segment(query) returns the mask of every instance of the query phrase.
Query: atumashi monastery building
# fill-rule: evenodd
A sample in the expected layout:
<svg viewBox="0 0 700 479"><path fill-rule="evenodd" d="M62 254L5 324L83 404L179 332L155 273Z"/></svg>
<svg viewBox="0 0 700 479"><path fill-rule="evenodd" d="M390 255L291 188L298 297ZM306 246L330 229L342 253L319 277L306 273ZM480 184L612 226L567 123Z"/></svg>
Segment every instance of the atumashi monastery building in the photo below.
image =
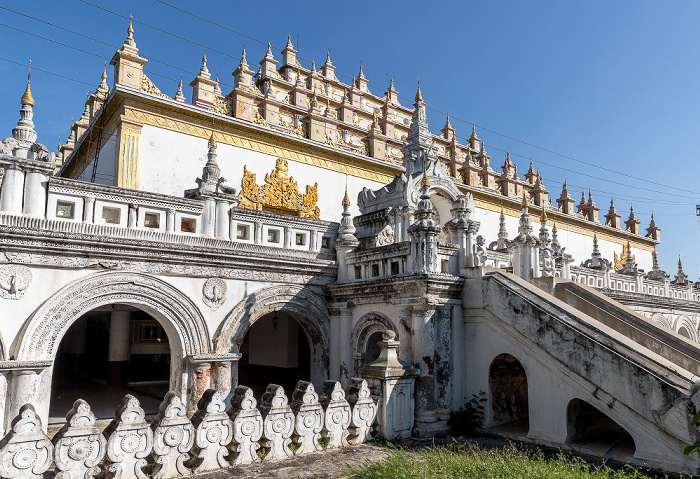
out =
<svg viewBox="0 0 700 479"><path fill-rule="evenodd" d="M417 89L414 104L402 104L392 82L384 93L372 92L361 69L350 85L337 80L329 54L321 67L303 68L291 40L281 52L271 50L254 67L243 52L231 92L224 92L209 71L205 54L187 99L181 81L177 92L162 92L143 70L148 60L138 48L130 25L126 40L112 58L113 80L108 87L107 71L56 154L37 142L32 120L35 101L28 81L21 99L20 119L0 148L0 433L7 432L26 403L32 405L43 428L61 423L76 398L88 400L98 420L112 414L125 388L142 392L146 414L156 413L161 397L170 390L191 414L209 388L231 399L238 385L248 385L259 399L269 382L291 391L299 380L310 381L320 392L326 380L337 380L344 388L356 378L366 379L379 408L375 428L386 437L430 436L448 433L448 415L480 390L486 393L484 429L496 434L583 452L601 453L615 441L608 456L673 471L698 471L698 460L683 455L683 448L695 441L699 431L689 425L698 405L700 289L679 269L673 278L659 268L656 253L661 231L653 219L597 205L590 193L575 199L566 186L546 185L531 163L519 171L510 157L492 159L475 129L466 143L459 143L448 117L440 136L430 134L425 108L429 93Z"/></svg>

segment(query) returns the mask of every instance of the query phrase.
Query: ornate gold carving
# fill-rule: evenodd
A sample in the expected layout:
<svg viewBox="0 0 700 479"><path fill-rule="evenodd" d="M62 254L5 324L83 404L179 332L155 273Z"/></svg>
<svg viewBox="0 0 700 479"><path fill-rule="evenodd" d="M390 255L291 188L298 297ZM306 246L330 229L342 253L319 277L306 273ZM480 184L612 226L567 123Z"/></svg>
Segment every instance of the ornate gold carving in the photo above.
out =
<svg viewBox="0 0 700 479"><path fill-rule="evenodd" d="M155 95L164 98L171 99L169 96L161 92L155 85L146 75L142 73L142 81L141 90L147 93Z"/></svg>
<svg viewBox="0 0 700 479"><path fill-rule="evenodd" d="M256 83L251 83L251 87L250 88L252 92L257 94L262 95L262 93L260 89L254 84Z"/></svg>
<svg viewBox="0 0 700 479"><path fill-rule="evenodd" d="M624 268L626 262L627 254L627 249L626 244L622 244L622 251L619 257L615 251L614 256L614 271L618 271ZM636 257L634 254L632 257L634 263L636 263Z"/></svg>
<svg viewBox="0 0 700 479"><path fill-rule="evenodd" d="M293 177L288 176L288 162L280 157L276 163L276 168L269 174L265 175L265 185L259 187L256 182L256 174L247 170L247 166L244 166L244 176L242 180L242 190L239 196L239 206L250 209L272 211L293 215L305 218L320 219L320 211L317 205L318 197L318 183L306 187L306 194L299 193L299 187Z"/></svg>
<svg viewBox="0 0 700 479"><path fill-rule="evenodd" d="M255 107L254 110L254 114L253 123L257 125L264 126L268 127L270 125L268 123L263 116L260 110L260 107Z"/></svg>
<svg viewBox="0 0 700 479"><path fill-rule="evenodd" d="M233 116L233 99L221 99L217 97L214 101L214 112L228 116Z"/></svg>
<svg viewBox="0 0 700 479"><path fill-rule="evenodd" d="M287 120L285 116L281 114L279 116L279 125L286 128L292 128L293 124L291 120Z"/></svg>
<svg viewBox="0 0 700 479"><path fill-rule="evenodd" d="M367 144L365 141L361 141L359 146L356 150L355 153L359 155L367 156L368 154L368 149Z"/></svg>
<svg viewBox="0 0 700 479"><path fill-rule="evenodd" d="M297 128L290 131L291 134L304 138L306 137L307 127L306 123L301 123Z"/></svg>

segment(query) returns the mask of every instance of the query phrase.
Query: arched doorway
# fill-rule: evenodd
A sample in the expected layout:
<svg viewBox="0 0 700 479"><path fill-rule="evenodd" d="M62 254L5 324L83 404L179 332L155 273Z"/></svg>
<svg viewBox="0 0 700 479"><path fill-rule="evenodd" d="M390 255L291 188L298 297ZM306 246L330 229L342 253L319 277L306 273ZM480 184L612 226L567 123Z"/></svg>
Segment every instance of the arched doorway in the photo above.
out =
<svg viewBox="0 0 700 479"><path fill-rule="evenodd" d="M611 418L584 400L578 399L572 399L567 406L567 444L571 444L581 451L582 448L586 452L598 454L605 452L611 457L620 456L621 458L634 456L635 450L635 444L631 435L621 426Z"/></svg>
<svg viewBox="0 0 700 479"><path fill-rule="evenodd" d="M492 415L490 425L512 433L527 434L529 427L529 409L527 376L524 367L515 357L509 354L501 354L495 358L491 364L489 374L491 411Z"/></svg>
<svg viewBox="0 0 700 479"><path fill-rule="evenodd" d="M374 312L366 314L359 319L353 329L351 338L354 361L354 371L358 371L361 367L374 361L378 358L380 351L379 342L383 340L383 332L386 330L394 331L396 335L395 340L400 340L399 335L388 318L380 313Z"/></svg>
<svg viewBox="0 0 700 479"><path fill-rule="evenodd" d="M170 367L169 389L179 394L191 410L197 405L190 400L189 392L194 380L188 358L209 354L211 350L208 329L199 308L183 293L167 282L147 274L131 272L102 272L71 282L42 304L28 320L14 349L14 356L18 361L45 362L52 365L33 375L29 374L21 376L26 384L16 390L10 405L8 418L16 416L21 406L28 403L34 404L43 423L48 423L53 367L52 363L57 357L61 342L73 324L86 314L103 307L119 304L145 312L157 321L166 333L171 354Z"/></svg>
<svg viewBox="0 0 700 479"><path fill-rule="evenodd" d="M240 349L241 357L238 363L238 382L251 388L259 398L270 383L282 385L289 393L293 390L298 380L309 380L311 364L311 352L310 341L295 314L283 311L266 314L256 321L248 330L243 339Z"/></svg>
<svg viewBox="0 0 700 479"><path fill-rule="evenodd" d="M49 414L49 424L62 424L74 401L79 398L87 401L98 419L107 419L113 416L115 406L126 393L137 397L147 414L157 414L159 404L170 386L171 358L169 339L165 330L156 318L137 308L122 304L113 304L97 308L83 315L74 322L60 341L54 361Z"/></svg>
<svg viewBox="0 0 700 479"><path fill-rule="evenodd" d="M324 298L312 288L292 285L269 287L252 293L233 308L219 328L214 339L214 349L216 354L235 353L247 354L250 362L251 337L247 334L256 326L257 321L270 321L262 329L271 327L275 313L279 321L288 315L299 327L297 338L303 337L301 333L307 338L309 350L309 366L308 377L303 379L309 380L319 389L328 378L329 358L329 315ZM238 368L238 384L248 385L240 374L245 361L240 361L233 366ZM267 382L262 378L254 378L259 382ZM244 347L248 347L248 353L243 352ZM301 347L302 352L304 347L302 342ZM247 379L251 380L250 373Z"/></svg>

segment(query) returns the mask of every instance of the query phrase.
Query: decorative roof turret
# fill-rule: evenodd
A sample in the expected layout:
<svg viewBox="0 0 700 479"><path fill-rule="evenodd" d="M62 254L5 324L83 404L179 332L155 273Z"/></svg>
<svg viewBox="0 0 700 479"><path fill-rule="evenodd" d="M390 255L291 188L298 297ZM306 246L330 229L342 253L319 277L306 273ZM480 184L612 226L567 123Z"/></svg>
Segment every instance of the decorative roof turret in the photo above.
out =
<svg viewBox="0 0 700 479"><path fill-rule="evenodd" d="M217 144L212 130L208 143L208 151L207 156L208 160L203 169L202 177L196 179L197 189L185 190L185 196L189 198L198 198L204 196L220 196L235 195L236 189L223 185L227 180L220 175L221 171L216 160L217 156Z"/></svg>
<svg viewBox="0 0 700 479"><path fill-rule="evenodd" d="M640 222L634 214L633 208L631 205L630 210L630 214L628 220L624 222L628 231L633 234L639 235L639 226Z"/></svg>
<svg viewBox="0 0 700 479"><path fill-rule="evenodd" d="M468 142L469 147L474 151L478 151L479 149L480 140L477 135L475 131L475 125L473 125L472 132Z"/></svg>
<svg viewBox="0 0 700 479"><path fill-rule="evenodd" d="M202 59L202 66L201 64L199 75L206 78L211 78L211 76L207 66L206 48L205 48Z"/></svg>
<svg viewBox="0 0 700 479"><path fill-rule="evenodd" d="M501 207L500 215L499 220L499 229L497 237L497 241L493 242L489 245L489 249L494 250L505 251L509 248L510 242L508 238L508 234L506 226L506 220L503 207Z"/></svg>
<svg viewBox="0 0 700 479"><path fill-rule="evenodd" d="M680 255L679 254L678 265L678 271L676 274L674 280L670 283L677 285L687 285L688 283L688 277L684 272L682 267L682 263Z"/></svg>
<svg viewBox="0 0 700 479"><path fill-rule="evenodd" d="M34 129L33 116L33 108L35 104L30 85L31 79L31 70L27 76L27 81L25 90L20 100L21 105L20 114L20 119L17 123L17 125L12 131L12 137L16 140L22 142L34 143L38 136ZM30 63L30 71L31 69L31 61Z"/></svg>
<svg viewBox="0 0 700 479"><path fill-rule="evenodd" d="M646 228L646 232L647 232L646 236L655 240L660 241L660 234L661 228L658 227L654 219L654 216L652 211L650 223L648 228Z"/></svg>
<svg viewBox="0 0 700 479"><path fill-rule="evenodd" d="M406 143L402 146L403 160L403 165L406 171L406 175L410 177L417 174L425 169L429 175L447 177L446 173L439 163L437 155L438 149L429 130L425 112L425 104L422 99L419 79L411 126Z"/></svg>
<svg viewBox="0 0 700 479"><path fill-rule="evenodd" d="M234 77L234 88L246 90L250 89L252 82L252 77L254 72L250 70L249 65L247 61L245 48L243 48L239 64L232 74Z"/></svg>
<svg viewBox="0 0 700 479"><path fill-rule="evenodd" d="M562 250L561 246L558 240L558 230L556 226L556 223L553 224L552 233L552 237L550 245L551 248L557 253L561 252Z"/></svg>
<svg viewBox="0 0 700 479"><path fill-rule="evenodd" d="M288 39L285 47L282 51L282 57L283 65L288 66L301 67L296 57L297 51L294 47L291 41L291 35L288 35Z"/></svg>
<svg viewBox="0 0 700 479"><path fill-rule="evenodd" d="M101 77L101 81L97 89L97 93L100 93L104 95L108 92L109 88L107 82L106 61L105 63Z"/></svg>
<svg viewBox="0 0 700 479"><path fill-rule="evenodd" d="M519 234L514 238L513 242L516 243L535 245L539 243L538 239L532 234L532 226L528 208L528 200L525 192L523 192L521 205L522 209L521 217L520 217L518 230Z"/></svg>
<svg viewBox="0 0 700 479"><path fill-rule="evenodd" d="M180 79L178 85L178 89L174 98L175 101L184 102L182 103L186 102L186 99L183 92L182 78L181 74Z"/></svg>
<svg viewBox="0 0 700 479"><path fill-rule="evenodd" d="M621 270L616 271L621 274L636 275L638 270L637 262L636 264L635 259L632 253L631 243L628 240L626 247L626 251L625 262Z"/></svg>
<svg viewBox="0 0 700 479"><path fill-rule="evenodd" d="M258 64L260 64L261 78L258 80L277 77L278 73L277 72L276 66L279 62L276 60L274 58L270 41L268 41L267 50L265 55Z"/></svg>
<svg viewBox="0 0 700 479"><path fill-rule="evenodd" d="M485 149L485 145L483 140L481 140L480 143L479 153L478 153L477 157L479 161L480 166L485 169L490 169L490 163L489 161L491 157L488 155Z"/></svg>
<svg viewBox="0 0 700 479"><path fill-rule="evenodd" d="M452 141L455 137L455 130L450 123L449 114L447 114L446 119L445 125L441 131L443 135L443 138L447 140L448 141Z"/></svg>
<svg viewBox="0 0 700 479"><path fill-rule="evenodd" d="M12 136L7 138L0 143L0 154L9 155L25 159L48 161L54 162L55 157L54 153L49 153L45 146L36 142L37 134L34 129L33 116L33 107L35 102L30 89L31 71L29 71L25 90L21 98L20 118L17 123L16 127L12 129Z"/></svg>
<svg viewBox="0 0 700 479"><path fill-rule="evenodd" d="M215 82L217 82L216 83L214 87L214 92L216 96L220 97L224 96L222 94L222 89L221 91L219 80L219 75L217 71Z"/></svg>
<svg viewBox="0 0 700 479"><path fill-rule="evenodd" d="M211 75L207 67L207 63L206 48L203 54L201 67L198 75L194 78L190 84L193 88L191 104L206 107L211 107L214 103L216 96L215 90L217 83L216 81L211 79Z"/></svg>
<svg viewBox="0 0 700 479"><path fill-rule="evenodd" d="M534 169L532 160L530 160L529 168L526 174L525 175L525 181L531 185L535 184L534 183L537 178L537 174Z"/></svg>
<svg viewBox="0 0 700 479"><path fill-rule="evenodd" d="M338 81L334 72L336 67L332 64L330 54L332 50L328 49L326 59L324 64L323 64L321 72L323 76L329 79Z"/></svg>
<svg viewBox="0 0 700 479"><path fill-rule="evenodd" d="M357 246L360 243L354 235L356 230L353 223L351 214L349 209L351 205L348 194L347 187L346 188L344 197L342 201L343 211L339 229L339 235L335 243L336 249L345 247L349 249Z"/></svg>
<svg viewBox="0 0 700 479"><path fill-rule="evenodd" d="M393 77L391 77L389 87L386 93L386 103L393 105L401 106L398 99L398 92L394 86Z"/></svg>
<svg viewBox="0 0 700 479"><path fill-rule="evenodd" d="M546 208L549 204L549 191L546 190L542 177L538 172L535 177L534 185L533 183L530 193L533 198L535 204L544 208Z"/></svg>
<svg viewBox="0 0 700 479"><path fill-rule="evenodd" d="M594 222L598 222L598 213L600 209L595 203L592 198L592 193L589 187L589 191L588 200L584 208L583 209L583 213L588 220Z"/></svg>
<svg viewBox="0 0 700 479"><path fill-rule="evenodd" d="M594 233L593 242L593 250L591 254L591 258L582 263L582 267L588 268L607 271L612 267L610 261L602 257L598 245L597 233Z"/></svg>
<svg viewBox="0 0 700 479"><path fill-rule="evenodd" d="M585 198L585 193L582 189L582 194L581 199L579 203L576 207L577 209L577 213L579 213L583 215L585 215L585 211L587 204L587 202Z"/></svg>
<svg viewBox="0 0 700 479"><path fill-rule="evenodd" d="M614 201L611 196L610 207L608 213L604 217L606 220L606 225L610 226L614 228L621 228L621 223L620 221L621 215L618 214L614 206Z"/></svg>
<svg viewBox="0 0 700 479"><path fill-rule="evenodd" d="M562 190L560 197L556 201L560 210L564 213L570 215L574 215L574 207L575 201L570 195L568 191L566 179L564 179Z"/></svg>
<svg viewBox="0 0 700 479"><path fill-rule="evenodd" d="M548 247L551 242L549 234L549 230L547 226L547 215L544 207L542 207L540 218L540 226L541 224L539 235L539 240L543 246Z"/></svg>
<svg viewBox="0 0 700 479"><path fill-rule="evenodd" d="M360 68L356 81L357 87L360 91L364 93L368 93L369 92L368 87L368 81L365 77L363 71L363 65L361 61L360 63Z"/></svg>
<svg viewBox="0 0 700 479"><path fill-rule="evenodd" d="M662 271L659 265L658 260L658 253L654 250L652 253L653 261L653 265L651 271L647 273L645 277L652 280L663 281L670 276L664 271Z"/></svg>
<svg viewBox="0 0 700 479"><path fill-rule="evenodd" d="M110 62L114 67L114 85L125 85L140 90L142 85L143 69L148 60L139 56L134 37L134 30L132 24L131 18L127 32L127 36L120 50L115 53Z"/></svg>

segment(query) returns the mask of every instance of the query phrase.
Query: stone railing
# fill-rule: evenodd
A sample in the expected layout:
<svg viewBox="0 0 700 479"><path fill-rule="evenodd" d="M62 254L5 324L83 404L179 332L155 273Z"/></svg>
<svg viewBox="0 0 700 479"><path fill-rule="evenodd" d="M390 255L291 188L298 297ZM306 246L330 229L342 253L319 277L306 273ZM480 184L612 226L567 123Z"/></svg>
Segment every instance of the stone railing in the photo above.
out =
<svg viewBox="0 0 700 479"><path fill-rule="evenodd" d="M320 399L310 382L298 381L290 403L282 387L272 384L268 386L259 406L250 388L238 385L231 400L231 409L226 409L224 393L211 389L204 393L192 418L188 419L185 405L177 394L169 391L160 405L157 417L149 424L137 398L127 394L116 410L115 417L102 433L95 424L96 419L87 402L78 399L66 416L66 423L51 440L42 430L41 422L32 404L23 405L0 444L0 478L29 479L38 478L54 464L57 479L82 479L100 474L104 468L106 479L146 478L143 468L152 468L152 478L159 479L178 477L263 461L275 461L328 449L361 444L368 439L377 414L377 407L364 380L352 378L345 391L337 381L325 381Z"/></svg>
<svg viewBox="0 0 700 479"><path fill-rule="evenodd" d="M3 183L0 189L0 213L3 217L2 224L11 224L36 229L47 229L61 233L69 229L71 233L83 232L117 239L134 237L167 243L193 242L212 239L226 242L274 247L310 253L333 255L332 245L337 235L337 223L319 220L274 214L237 207L235 197L228 201L216 200L216 208L205 208L204 201L115 187L56 177L43 176L35 181L36 173L23 171L28 167L22 162L7 158L7 164L0 163L3 172L13 171L13 181Z"/></svg>
<svg viewBox="0 0 700 479"><path fill-rule="evenodd" d="M700 301L700 289L690 282L684 285L672 284L669 279L657 280L646 278L643 272L639 272L635 275L622 274L577 266L571 266L571 279L575 282L599 289L606 289L628 293L638 293L689 301Z"/></svg>

